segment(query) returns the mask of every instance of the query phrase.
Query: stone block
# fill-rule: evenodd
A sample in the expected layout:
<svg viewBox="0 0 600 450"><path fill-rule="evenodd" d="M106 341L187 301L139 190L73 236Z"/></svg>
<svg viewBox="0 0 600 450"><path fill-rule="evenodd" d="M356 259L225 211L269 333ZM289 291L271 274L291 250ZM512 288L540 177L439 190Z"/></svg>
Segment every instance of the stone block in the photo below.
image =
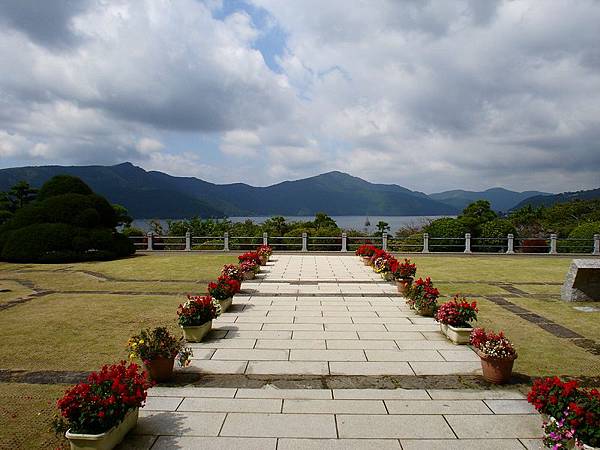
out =
<svg viewBox="0 0 600 450"><path fill-rule="evenodd" d="M561 299L568 302L581 301L600 301L600 259L573 259L561 290Z"/></svg>

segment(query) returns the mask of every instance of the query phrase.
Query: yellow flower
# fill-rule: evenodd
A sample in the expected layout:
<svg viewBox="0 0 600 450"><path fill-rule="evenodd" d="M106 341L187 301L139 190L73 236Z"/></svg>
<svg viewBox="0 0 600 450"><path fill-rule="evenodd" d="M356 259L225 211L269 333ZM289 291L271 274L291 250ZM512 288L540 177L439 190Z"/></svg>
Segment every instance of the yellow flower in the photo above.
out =
<svg viewBox="0 0 600 450"><path fill-rule="evenodd" d="M144 342L143 338L142 340L141 338L139 341L139 344L143 344Z"/></svg>
<svg viewBox="0 0 600 450"><path fill-rule="evenodd" d="M130 353L129 358L130 359L132 360L135 359L135 355L134 353Z"/></svg>
<svg viewBox="0 0 600 450"><path fill-rule="evenodd" d="M133 348L137 347L137 343L133 342L132 344L131 342L131 347Z"/></svg>

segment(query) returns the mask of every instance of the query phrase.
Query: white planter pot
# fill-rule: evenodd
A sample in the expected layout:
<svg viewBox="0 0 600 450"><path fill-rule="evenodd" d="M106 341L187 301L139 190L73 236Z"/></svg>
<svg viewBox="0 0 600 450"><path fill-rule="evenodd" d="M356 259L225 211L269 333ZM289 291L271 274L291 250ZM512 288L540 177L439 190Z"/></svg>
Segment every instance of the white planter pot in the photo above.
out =
<svg viewBox="0 0 600 450"><path fill-rule="evenodd" d="M454 327L450 325L447 325L446 333L445 333L448 339L455 344L460 345L470 344L470 335L473 328L469 327L470 328L460 328Z"/></svg>
<svg viewBox="0 0 600 450"><path fill-rule="evenodd" d="M123 439L128 432L137 425L139 408L134 408L126 414L122 422L102 434L84 434L72 433L68 430L65 436L70 442L70 448L73 450L110 450L117 446Z"/></svg>
<svg viewBox="0 0 600 450"><path fill-rule="evenodd" d="M224 313L229 309L232 303L233 298L231 297L228 298L223 300L218 300L220 304L221 308L221 312Z"/></svg>
<svg viewBox="0 0 600 450"><path fill-rule="evenodd" d="M440 332L444 335L446 336L448 326L447 324L439 323L440 328Z"/></svg>
<svg viewBox="0 0 600 450"><path fill-rule="evenodd" d="M211 320L199 326L188 326L182 327L184 335L186 341L191 342L201 342L204 337L212 328L212 320Z"/></svg>

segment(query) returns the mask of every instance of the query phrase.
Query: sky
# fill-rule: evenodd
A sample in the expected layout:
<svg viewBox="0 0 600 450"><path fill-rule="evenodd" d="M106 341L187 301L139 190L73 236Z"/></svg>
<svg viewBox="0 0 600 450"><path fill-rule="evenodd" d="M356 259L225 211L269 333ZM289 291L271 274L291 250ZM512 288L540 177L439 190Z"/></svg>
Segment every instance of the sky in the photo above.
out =
<svg viewBox="0 0 600 450"><path fill-rule="evenodd" d="M221 183L242 182L262 186L339 169L372 182L393 183L428 193L457 188L475 190L498 186L516 190L568 191L600 187L600 0L587 0L203 0L1 0L0 13L0 166L117 164L127 160L144 168Z"/></svg>

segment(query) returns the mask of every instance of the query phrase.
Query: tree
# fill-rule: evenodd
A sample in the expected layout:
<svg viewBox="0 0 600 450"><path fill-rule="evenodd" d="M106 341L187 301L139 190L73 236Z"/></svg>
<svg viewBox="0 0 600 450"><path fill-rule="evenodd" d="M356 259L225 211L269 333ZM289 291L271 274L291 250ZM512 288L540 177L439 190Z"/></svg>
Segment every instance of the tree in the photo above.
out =
<svg viewBox="0 0 600 450"><path fill-rule="evenodd" d="M133 222L133 218L129 214L126 208L118 204L113 204L112 206L115 211L117 218L117 226L124 226L125 228L129 228Z"/></svg>
<svg viewBox="0 0 600 450"><path fill-rule="evenodd" d="M458 218L465 226L470 233L474 235L478 234L481 225L497 218L497 214L492 210L490 202L486 200L479 200L472 203L466 207Z"/></svg>
<svg viewBox="0 0 600 450"><path fill-rule="evenodd" d="M390 228L389 224L387 222L383 221L380 221L376 224L377 230L378 228L377 235L382 236L384 235L382 234L389 232Z"/></svg>
<svg viewBox="0 0 600 450"><path fill-rule="evenodd" d="M314 228L318 229L323 228L333 228L337 229L338 228L337 224L331 217L324 213L318 212L315 216L313 223Z"/></svg>
<svg viewBox="0 0 600 450"><path fill-rule="evenodd" d="M34 200L38 191L30 186L28 182L24 181L19 181L18 183L11 187L8 193L8 198L12 204L12 210L13 212L23 207L27 204Z"/></svg>
<svg viewBox="0 0 600 450"><path fill-rule="evenodd" d="M271 235L280 236L284 236L287 232L289 228L288 224L286 223L286 219L282 216L274 216L264 221L263 227L267 233Z"/></svg>

